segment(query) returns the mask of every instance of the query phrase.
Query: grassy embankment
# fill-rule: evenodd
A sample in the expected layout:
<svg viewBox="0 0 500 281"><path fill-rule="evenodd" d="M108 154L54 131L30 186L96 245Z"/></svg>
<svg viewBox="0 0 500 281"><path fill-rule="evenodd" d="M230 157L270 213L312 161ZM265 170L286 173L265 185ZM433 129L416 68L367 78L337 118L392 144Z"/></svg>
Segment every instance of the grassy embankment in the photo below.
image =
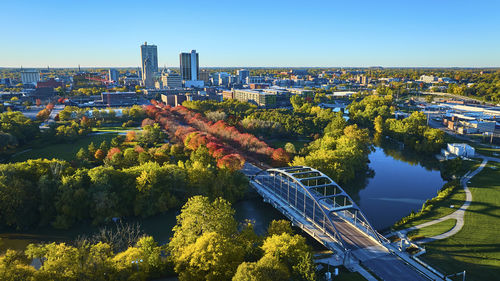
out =
<svg viewBox="0 0 500 281"><path fill-rule="evenodd" d="M422 256L423 260L431 264L443 272L449 274L465 270L467 271L467 280L497 280L500 275L500 163L490 163L483 170L471 180L469 187L472 193L473 200L468 210L465 214L465 224L462 230L452 237L426 244L427 253Z"/></svg>

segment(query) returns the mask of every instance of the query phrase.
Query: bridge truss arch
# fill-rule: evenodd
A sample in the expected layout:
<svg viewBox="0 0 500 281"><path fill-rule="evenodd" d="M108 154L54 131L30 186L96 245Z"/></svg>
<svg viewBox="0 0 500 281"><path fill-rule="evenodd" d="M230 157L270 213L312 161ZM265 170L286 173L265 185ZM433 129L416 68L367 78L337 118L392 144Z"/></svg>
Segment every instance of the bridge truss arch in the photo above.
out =
<svg viewBox="0 0 500 281"><path fill-rule="evenodd" d="M321 229L337 242L340 246L347 250L348 246L342 234L338 229L339 224L344 223L349 223L370 236L378 242L382 244L387 240L376 231L372 227L361 210L348 194L336 183L330 178L321 172L313 168L305 166L293 166L263 170L254 175L251 179L272 192L283 201L300 213L310 221L315 224L317 228Z"/></svg>

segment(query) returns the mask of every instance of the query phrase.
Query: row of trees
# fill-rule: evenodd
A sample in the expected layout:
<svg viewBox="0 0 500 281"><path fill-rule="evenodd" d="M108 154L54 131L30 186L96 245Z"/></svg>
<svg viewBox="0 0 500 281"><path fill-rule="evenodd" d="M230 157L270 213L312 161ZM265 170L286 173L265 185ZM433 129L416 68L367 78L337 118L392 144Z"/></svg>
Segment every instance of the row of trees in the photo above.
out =
<svg viewBox="0 0 500 281"><path fill-rule="evenodd" d="M350 120L362 127L372 129L375 133L389 136L399 141L403 142L409 147L419 152L432 153L436 153L444 144L444 134L441 130L430 128L427 124L427 117L421 112L414 112L408 117L402 120L398 120L392 117L394 111L392 95L369 95L358 101L353 101L349 107Z"/></svg>
<svg viewBox="0 0 500 281"><path fill-rule="evenodd" d="M286 164L289 157L285 150L281 149L275 150L251 134L245 133L241 133L236 127L232 126L221 120L214 123L208 120L198 113L195 113L182 106L178 106L174 108L156 103L157 107L147 109L148 114L164 127L176 141L181 142L189 149L193 150L202 145L206 146L211 154L220 161L219 165L223 166L235 164L234 169L240 169L244 163L244 158L241 154L259 159L266 162L272 160L275 164L280 165Z"/></svg>
<svg viewBox="0 0 500 281"><path fill-rule="evenodd" d="M383 123L381 115L374 120L375 127L377 132L382 133L402 142L407 146L419 152L430 153L437 153L444 146L444 132L438 129L430 128L427 124L427 117L421 112L415 111L407 118L400 120L392 119L388 119Z"/></svg>
<svg viewBox="0 0 500 281"><path fill-rule="evenodd" d="M285 137L289 138L306 137L316 134L320 134L328 122L331 116L319 116L306 113L302 113L284 109L271 109L269 110L258 110L244 118L241 123L245 130L267 137Z"/></svg>
<svg viewBox="0 0 500 281"><path fill-rule="evenodd" d="M66 280L70 281L83 280L109 281L120 280L146 280L172 274L172 268L162 253L164 247L158 245L156 241L150 236L144 236L138 240L136 244L119 253L114 252L110 244L101 242L94 244L71 245L66 243L36 244L29 245L25 251L8 250L0 259L0 279L8 281L22 280L39 281L61 281ZM37 270L32 264L33 260L41 264Z"/></svg>
<svg viewBox="0 0 500 281"><path fill-rule="evenodd" d="M166 148L152 148L147 151L139 147L122 150L116 146L106 149L102 144L99 149L93 148L95 164L105 163L105 166L73 168L68 162L56 160L30 160L23 162L0 165L0 215L0 224L20 229L37 226L50 225L59 228L68 228L80 221L89 220L96 224L108 221L114 217L131 216L147 217L180 206L188 197L198 194L214 197L221 196L233 201L242 197L247 187L247 180L240 172L218 166L206 147L202 146L191 153L187 160L175 162L173 154L184 155L177 147L170 148L170 155ZM79 159L88 159L92 156L89 149L78 153Z"/></svg>
<svg viewBox="0 0 500 281"><path fill-rule="evenodd" d="M288 221L272 221L265 236L260 236L255 233L252 222L247 221L239 225L234 216L234 210L229 202L221 198L211 201L208 197L196 196L189 199L182 209L174 229L174 236L167 245L159 246L153 238L148 236L139 236L137 232L120 233L129 243L123 248L117 247L120 239L110 240L100 234L93 240L86 239L80 240L73 244L62 243L40 244L30 244L25 251L8 250L0 259L0 276L2 280L31 280L35 281L56 280L147 280L154 278L163 278L177 273L181 281L211 280L216 281L285 280L308 281L316 280L316 273L311 251L304 237L294 234ZM32 264L40 264L39 268L35 268Z"/></svg>
<svg viewBox="0 0 500 281"><path fill-rule="evenodd" d="M74 106L66 106L63 110L58 113L58 119L62 121L76 120L80 120L84 117L90 118L92 122L102 121L107 122L127 121L131 120L137 122L142 121L146 116L145 108L138 105L133 105L135 106L125 108L111 109L102 109L104 110L85 108L81 108Z"/></svg>

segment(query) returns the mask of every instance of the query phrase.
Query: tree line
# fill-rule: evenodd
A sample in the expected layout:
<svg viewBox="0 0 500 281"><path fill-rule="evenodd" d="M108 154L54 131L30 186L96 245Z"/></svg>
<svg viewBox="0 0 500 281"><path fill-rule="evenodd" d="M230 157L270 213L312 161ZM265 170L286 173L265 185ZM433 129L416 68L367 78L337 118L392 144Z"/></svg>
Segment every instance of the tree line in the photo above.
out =
<svg viewBox="0 0 500 281"><path fill-rule="evenodd" d="M95 240L82 239L72 243L31 244L23 251L8 250L0 259L0 278L7 281L22 280L42 281L49 280L143 280L177 275L181 281L211 280L218 281L282 280L311 281L316 280L315 266L312 257L311 249L307 244L305 238L294 233L288 221L272 221L265 235L257 235L254 230L253 223L249 221L238 223L233 216L235 212L230 203L222 198L211 199L201 196L196 196L189 199L182 208L174 228L174 236L168 244L159 246L152 236L141 235L136 232L120 232L130 244L119 250L116 244L119 239L110 240L98 235Z"/></svg>

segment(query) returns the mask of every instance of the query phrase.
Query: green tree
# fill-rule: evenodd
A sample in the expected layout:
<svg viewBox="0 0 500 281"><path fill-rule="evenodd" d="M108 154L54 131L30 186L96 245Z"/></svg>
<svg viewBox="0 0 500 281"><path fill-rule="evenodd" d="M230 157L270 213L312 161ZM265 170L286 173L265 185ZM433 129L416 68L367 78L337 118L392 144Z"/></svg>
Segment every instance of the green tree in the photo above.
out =
<svg viewBox="0 0 500 281"><path fill-rule="evenodd" d="M243 252L240 246L234 243L230 238L216 232L205 232L193 243L185 247L182 254L175 260L175 269L179 274L179 279L188 281L203 280L213 281L220 280L231 280L238 266L243 260Z"/></svg>

